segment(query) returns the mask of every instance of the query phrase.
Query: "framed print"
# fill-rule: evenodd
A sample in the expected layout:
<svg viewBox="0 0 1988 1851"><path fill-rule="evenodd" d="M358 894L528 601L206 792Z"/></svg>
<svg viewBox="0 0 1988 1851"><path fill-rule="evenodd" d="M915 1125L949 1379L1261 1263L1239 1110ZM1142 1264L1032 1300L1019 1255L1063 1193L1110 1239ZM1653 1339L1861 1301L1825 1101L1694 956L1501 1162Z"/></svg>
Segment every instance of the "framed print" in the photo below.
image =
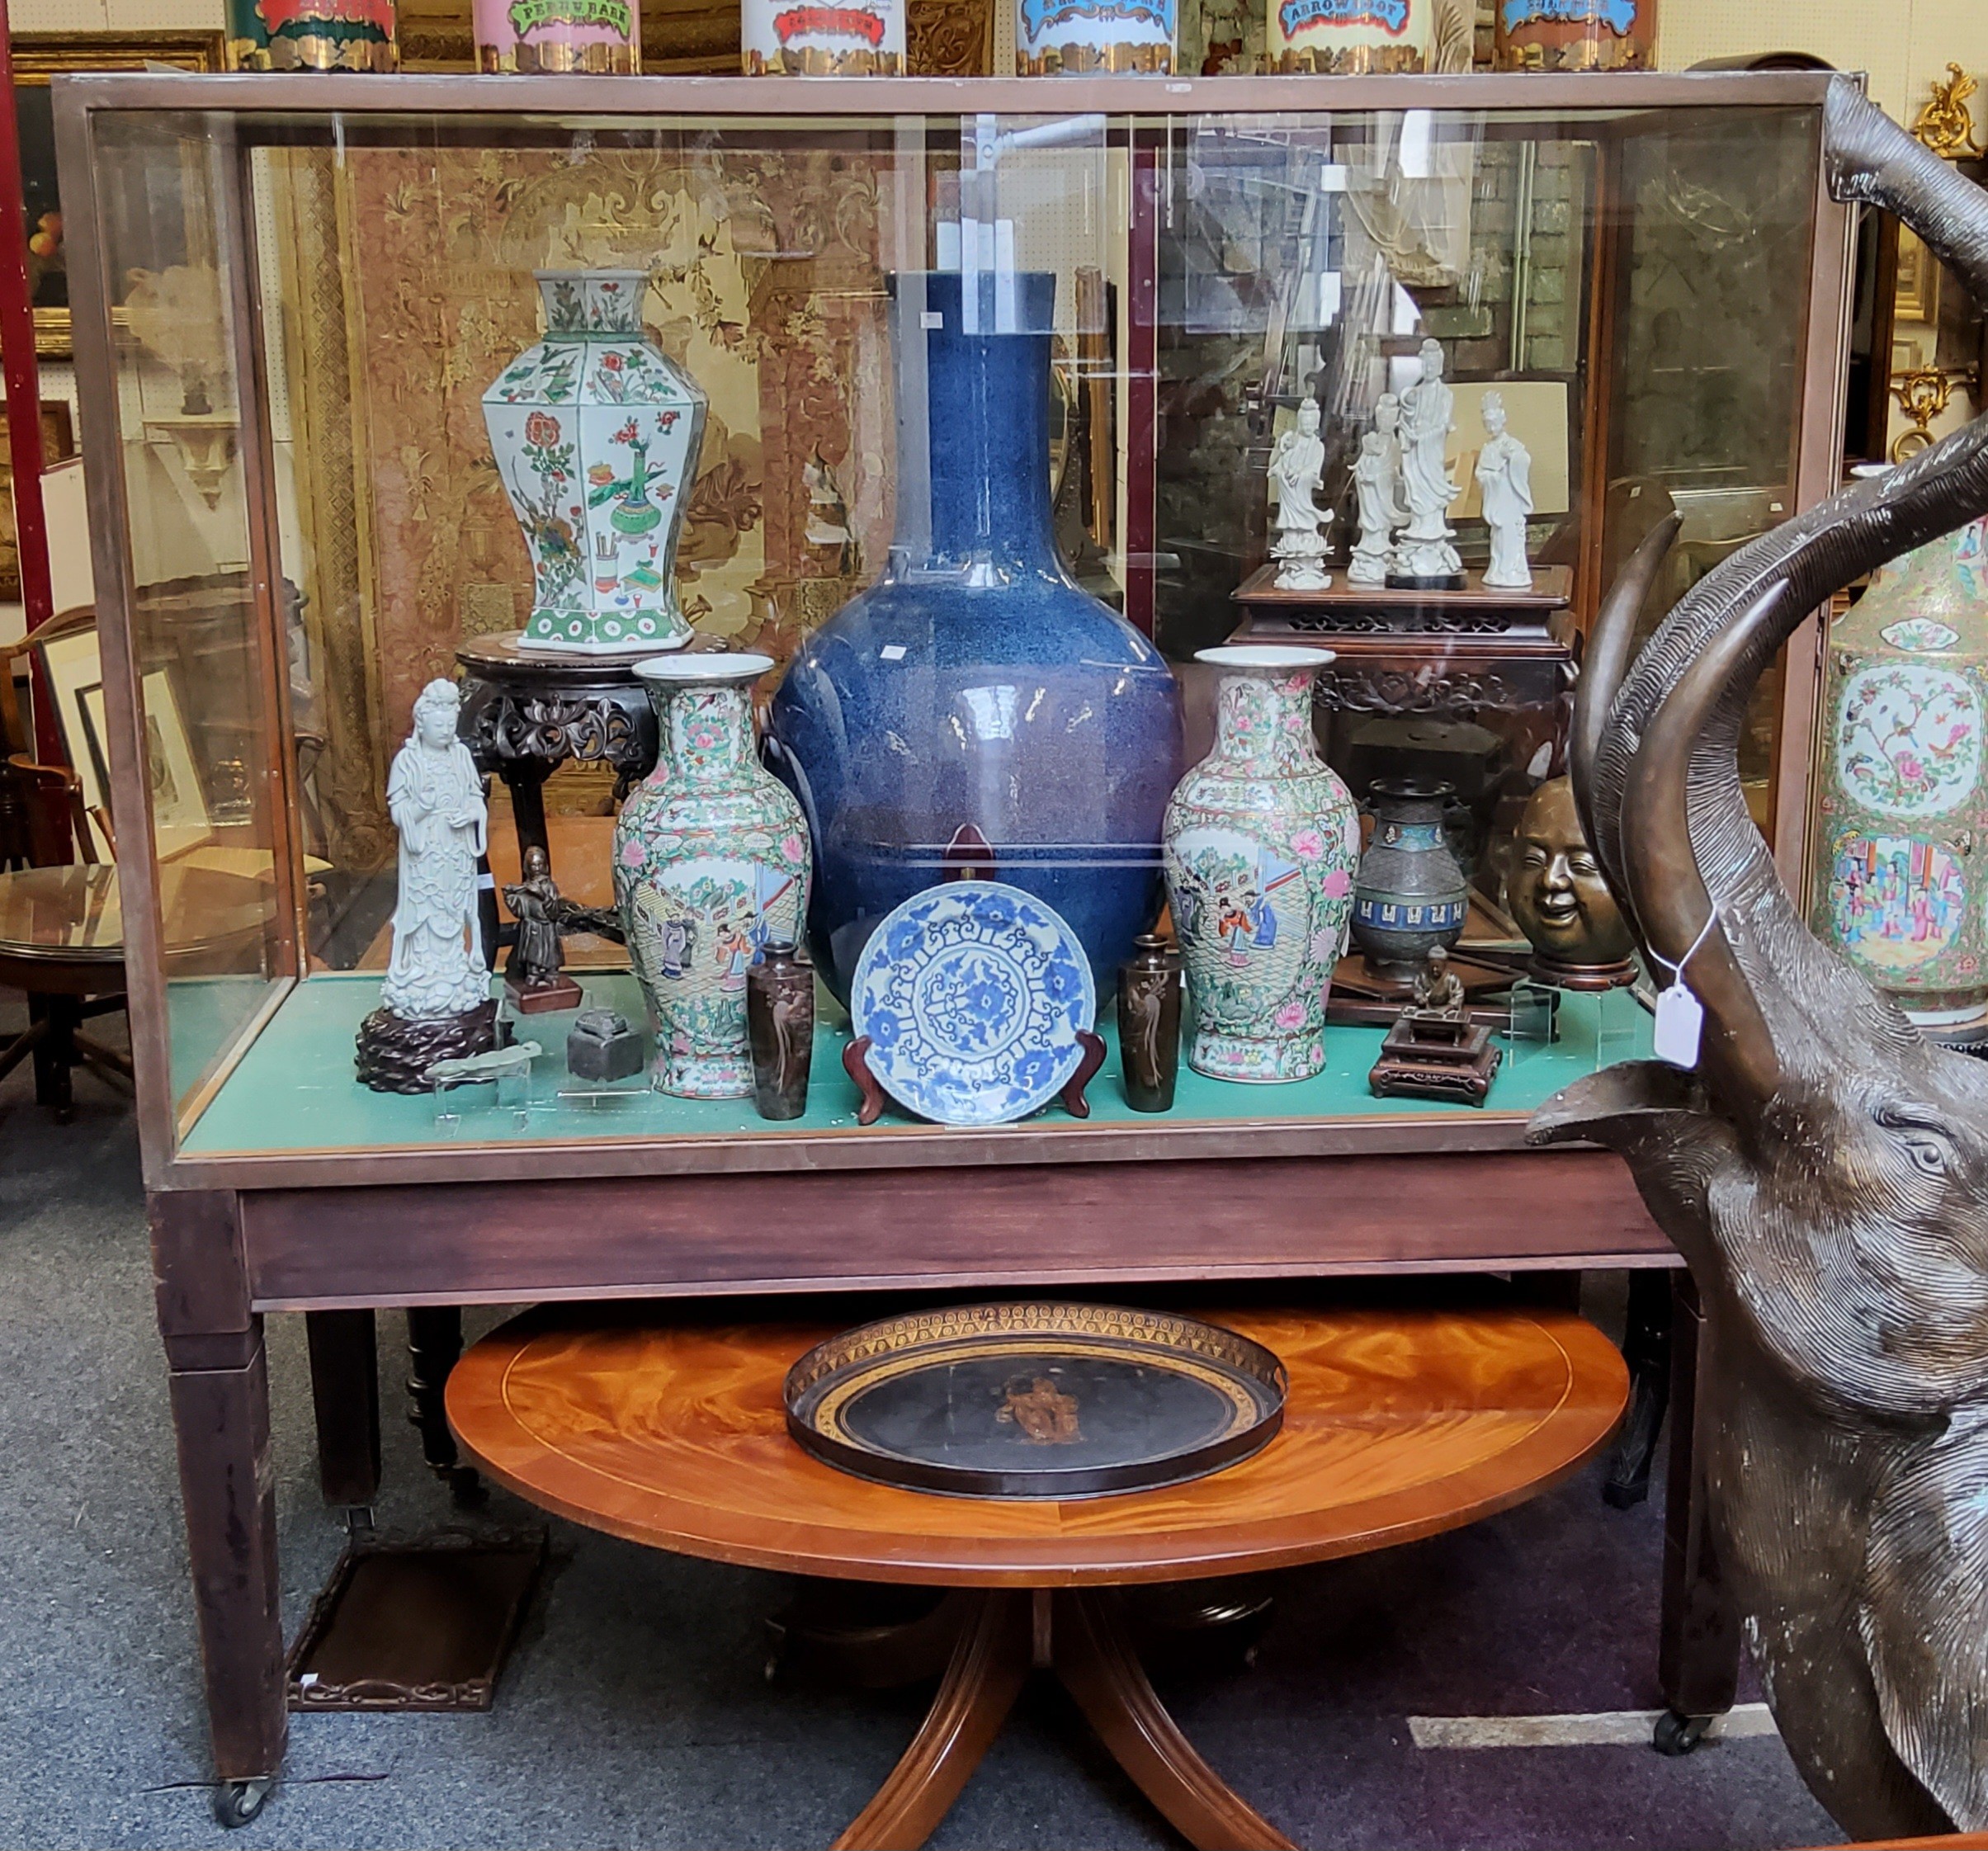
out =
<svg viewBox="0 0 1988 1851"><path fill-rule="evenodd" d="M1525 444L1531 455L1531 484L1535 514L1542 517L1568 512L1570 506L1569 390L1563 380L1501 380L1453 382L1455 401L1453 427L1446 446L1446 465L1465 492L1452 507L1451 516L1476 518L1481 516L1481 490L1475 477L1476 457L1485 441L1481 406L1487 394L1497 394L1505 404L1509 432Z"/></svg>
<svg viewBox="0 0 1988 1851"><path fill-rule="evenodd" d="M168 862L211 840L214 832L183 720L166 671L155 670L144 677L143 691L155 853L160 862ZM101 790L109 789L108 725L102 685L96 682L77 689L77 703L90 775L86 780L86 800L90 782Z"/></svg>
<svg viewBox="0 0 1988 1851"><path fill-rule="evenodd" d="M85 687L102 688L102 669L98 637L93 622L40 641L40 650L55 710L57 727L68 758L80 781L83 806L96 838L94 848L101 859L112 859L112 845L98 818L109 816L107 754L92 754L83 708L83 693Z"/></svg>
<svg viewBox="0 0 1988 1851"><path fill-rule="evenodd" d="M224 34L218 31L166 31L141 34L19 32L13 39L12 51L22 172L30 282L39 357L66 361L72 351L66 259L56 168L50 81L54 75L66 72L140 69L150 63L196 71L222 70Z"/></svg>

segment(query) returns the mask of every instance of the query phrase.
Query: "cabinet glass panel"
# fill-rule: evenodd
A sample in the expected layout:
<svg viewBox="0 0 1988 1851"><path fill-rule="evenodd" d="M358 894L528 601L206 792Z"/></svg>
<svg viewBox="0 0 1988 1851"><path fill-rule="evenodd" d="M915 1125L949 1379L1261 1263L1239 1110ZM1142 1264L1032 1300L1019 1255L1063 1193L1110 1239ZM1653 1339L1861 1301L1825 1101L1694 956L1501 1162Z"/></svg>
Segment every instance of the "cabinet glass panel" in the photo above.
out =
<svg viewBox="0 0 1988 1851"><path fill-rule="evenodd" d="M1529 955L1513 907L1527 800L1563 763L1581 636L1622 560L1674 508L1683 536L1642 621L1797 504L1813 299L1820 109L1805 105L1533 108L1523 83L1484 80L1485 108L1419 108L1412 81L1362 87L1400 108L1282 107L1331 88L1265 81L1173 93L1123 81L1081 87L1117 109L1060 107L1057 85L987 84L988 110L931 113L932 90L879 80L874 113L810 112L813 89L654 87L645 114L123 106L90 116L97 262L132 283L108 331L121 436L131 668L144 713L155 858L174 874L163 1001L185 1158L646 1140L804 1139L857 1130L845 1003L879 922L914 896L965 875L1018 885L1060 918L1107 1045L1089 1127L1137 1121L1121 1084L1111 993L1135 936L1166 920L1159 824L1170 791L1215 740L1218 644L1327 649L1308 719L1372 834L1378 784L1438 781L1438 834L1466 872L1471 1001L1502 997ZM655 1021L641 979L695 977L708 1013L734 1018L753 959L790 929L808 937L821 985L808 1110L791 1121L569 1064L578 1008L617 1012L666 1067L701 1032ZM404 940L450 929L455 908L498 967L474 983L537 1056L508 1079L405 1093L359 1084L353 1049ZM727 826L745 898L630 899L672 850L617 826L661 750L667 763L752 762L773 774ZM1439 1121L1471 1107L1371 1093L1383 1015L1327 1026L1320 1070L1284 1085L1247 1087L1184 1070L1169 1123ZM1565 996L1544 1039L1512 1044L1489 1110L1522 1114L1572 1076L1641 1045L1643 1017L1625 997ZM1358 465L1370 454L1443 490L1428 555L1373 545ZM1271 489L1315 453L1316 584L1277 584L1296 524ZM1273 945L1277 866L1191 903L1234 911L1236 958ZM631 665L652 655L702 666L720 652L767 659L758 679L646 692ZM552 946L574 987L558 1008L522 1011L505 972ZM1494 510L1517 493L1532 586L1489 583ZM1284 932L1279 953L1320 993L1339 924ZM1768 699L1745 746L1765 817L1780 706ZM437 679L458 687L430 757L401 757ZM960 1032L990 1033L999 985L952 999ZM1334 994L1362 995L1358 956L1340 966ZM1055 1103L1030 1128L1077 1127Z"/></svg>
<svg viewBox="0 0 1988 1851"><path fill-rule="evenodd" d="M137 755L149 812L172 1094L180 1110L193 1106L243 1039L288 961L291 772L300 739L292 733L283 651L302 668L295 607L286 611L287 637L271 630L254 593L257 524L267 497L281 485L258 469L259 454L247 430L239 363L253 342L239 319L250 296L234 292L229 156L200 120L182 117L131 115L101 121L97 141L99 257L106 276L119 280L113 349L130 579L128 627L140 734ZM76 689L91 774L110 788L110 720L102 674ZM120 816L120 861L139 840L137 819Z"/></svg>

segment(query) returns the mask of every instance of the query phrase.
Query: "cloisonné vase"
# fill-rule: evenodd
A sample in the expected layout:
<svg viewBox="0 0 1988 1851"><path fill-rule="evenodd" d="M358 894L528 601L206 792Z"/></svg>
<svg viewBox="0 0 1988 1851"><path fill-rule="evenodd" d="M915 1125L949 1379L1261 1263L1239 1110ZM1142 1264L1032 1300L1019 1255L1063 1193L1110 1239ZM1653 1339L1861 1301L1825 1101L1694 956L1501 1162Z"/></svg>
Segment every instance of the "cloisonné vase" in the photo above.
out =
<svg viewBox="0 0 1988 1851"><path fill-rule="evenodd" d="M1468 913L1468 880L1449 845L1444 825L1445 807L1455 787L1437 781L1407 777L1375 780L1368 789L1374 829L1358 871L1350 933L1376 975L1400 983L1411 983L1424 967L1430 950L1452 948L1463 935Z"/></svg>
<svg viewBox="0 0 1988 1851"><path fill-rule="evenodd" d="M1988 789L1983 777L1984 713L1988 711L1988 519L1980 519L1890 562L1830 632L1816 927L1921 1027L1950 1034L1988 1019L1984 912L1988 907Z"/></svg>
<svg viewBox="0 0 1988 1851"><path fill-rule="evenodd" d="M624 654L681 647L692 634L674 595L673 561L685 500L694 483L707 404L703 391L643 333L640 312L648 277L640 271L538 272L546 320L545 336L511 364L483 395L485 421L498 470L525 538L534 569L533 608L522 639L525 647L583 654Z"/></svg>
<svg viewBox="0 0 1988 1851"><path fill-rule="evenodd" d="M1194 1034L1188 1062L1197 1072L1225 1080L1278 1083L1308 1079L1323 1070L1325 1016L1334 968L1343 947L1359 852L1358 812L1344 784L1318 755L1311 725L1312 683L1333 653L1297 647L1240 645L1197 652L1219 674L1215 749L1180 781L1165 812L1164 849L1167 886L1185 969Z"/></svg>
<svg viewBox="0 0 1988 1851"><path fill-rule="evenodd" d="M656 767L623 805L615 829L612 854L615 893L632 966L648 1005L657 1041L651 1084L659 1091L692 1098L738 1098L754 1093L754 1073L747 1027L747 972L769 940L793 942L805 918L810 869L805 823L791 793L761 767L755 748L751 689L775 664L765 655L692 654L650 659L635 665L657 711L660 745Z"/></svg>
<svg viewBox="0 0 1988 1851"><path fill-rule="evenodd" d="M816 968L840 1000L876 923L911 895L966 867L1033 894L1068 923L1084 947L1101 997L1158 908L1159 821L1180 761L1178 692L1165 661L1127 622L1075 585L1051 536L1047 424L1055 278L1046 273L977 274L970 292L956 272L893 278L894 353L899 449L895 532L888 564L877 582L812 635L792 661L772 706L768 762L797 791L812 830L816 880L810 924Z"/></svg>

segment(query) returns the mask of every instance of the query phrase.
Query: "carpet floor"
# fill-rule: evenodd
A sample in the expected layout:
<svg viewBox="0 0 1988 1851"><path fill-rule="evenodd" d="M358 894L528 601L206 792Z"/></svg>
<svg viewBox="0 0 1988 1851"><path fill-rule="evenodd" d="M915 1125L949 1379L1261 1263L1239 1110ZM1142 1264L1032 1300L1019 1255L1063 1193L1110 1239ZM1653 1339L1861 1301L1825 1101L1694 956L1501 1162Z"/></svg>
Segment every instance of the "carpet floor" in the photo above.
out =
<svg viewBox="0 0 1988 1851"><path fill-rule="evenodd" d="M34 1107L26 1074L0 1086L0 1845L30 1847L795 1848L827 1844L880 1784L914 1730L929 1692L853 1693L799 1673L766 1681L762 1623L786 1593L780 1577L663 1556L555 1521L555 1559L490 1713L477 1716L312 1715L294 1718L286 1783L254 1824L223 1834L210 1816L201 1698L162 1356L154 1329L135 1146L128 1107L92 1076L78 1075L77 1121L58 1129ZM1470 1529L1386 1554L1277 1577L1277 1610L1253 1666L1161 1679L1161 1694L1208 1760L1296 1842L1324 1851L1708 1851L1839 1843L1775 1736L1713 1742L1679 1760L1635 1745L1424 1751L1411 1742L1407 1717L1654 1708L1661 1497L1628 1513L1601 1504L1597 1467L1550 1495ZM1135 1848L1176 1843L1051 1688L1035 1688L932 1843L935 1848ZM284 1602L292 1631L337 1557L342 1536L318 1500L302 1320L276 1317L269 1328ZM388 1430L381 1527L407 1534L456 1518L399 1414L401 1320L385 1313L380 1330ZM484 1520L524 1523L534 1513L498 1493Z"/></svg>

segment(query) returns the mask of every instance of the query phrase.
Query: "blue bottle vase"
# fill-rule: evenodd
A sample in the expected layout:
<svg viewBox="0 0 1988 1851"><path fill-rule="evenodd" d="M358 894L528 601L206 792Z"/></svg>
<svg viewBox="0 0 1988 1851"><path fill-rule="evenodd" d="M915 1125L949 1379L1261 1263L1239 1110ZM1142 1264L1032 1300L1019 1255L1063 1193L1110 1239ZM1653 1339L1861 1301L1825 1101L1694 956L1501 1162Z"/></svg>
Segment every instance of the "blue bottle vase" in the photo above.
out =
<svg viewBox="0 0 1988 1851"><path fill-rule="evenodd" d="M1035 894L1067 920L1085 948L1102 997L1159 907L1159 827L1182 757L1178 693L1170 669L1153 646L1120 616L1074 584L1051 539L1047 424L1055 277L976 276L969 291L957 272L894 277L893 326L899 450L895 536L881 578L815 634L794 659L772 706L768 763L798 796L812 832L815 878L810 932L818 970L840 999L873 926L905 898L956 871L991 876Z"/></svg>

